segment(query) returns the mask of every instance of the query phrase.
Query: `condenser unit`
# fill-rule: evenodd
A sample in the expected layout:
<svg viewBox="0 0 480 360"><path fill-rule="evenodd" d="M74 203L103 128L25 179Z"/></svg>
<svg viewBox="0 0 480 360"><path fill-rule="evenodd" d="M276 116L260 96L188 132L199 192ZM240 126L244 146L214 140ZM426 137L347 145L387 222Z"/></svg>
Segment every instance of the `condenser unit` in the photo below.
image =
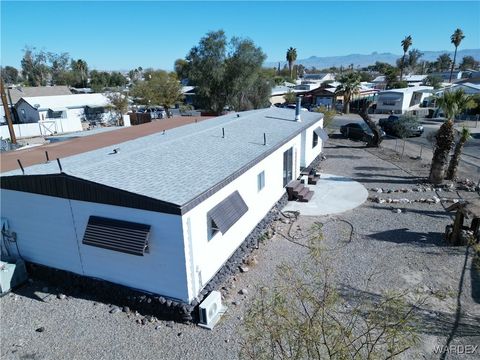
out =
<svg viewBox="0 0 480 360"><path fill-rule="evenodd" d="M219 320L221 316L225 313L226 307L222 305L221 293L217 291L212 291L202 302L199 306L199 326L206 328L211 330L216 324Z"/></svg>

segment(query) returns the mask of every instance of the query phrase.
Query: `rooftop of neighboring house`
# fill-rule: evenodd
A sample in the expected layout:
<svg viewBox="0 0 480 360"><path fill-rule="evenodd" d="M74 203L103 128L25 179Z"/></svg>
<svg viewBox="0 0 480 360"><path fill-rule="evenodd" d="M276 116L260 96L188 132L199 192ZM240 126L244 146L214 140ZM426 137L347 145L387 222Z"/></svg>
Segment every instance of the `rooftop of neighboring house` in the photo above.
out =
<svg viewBox="0 0 480 360"><path fill-rule="evenodd" d="M312 80L334 80L335 76L333 74L329 73L322 73L318 74L304 74L303 79L301 79L305 81Z"/></svg>
<svg viewBox="0 0 480 360"><path fill-rule="evenodd" d="M40 110L46 110L50 109L55 110L63 110L69 108L77 108L86 106L97 107L106 106L109 102L108 98L102 94L97 93L93 94L80 94L60 95L50 96L28 97L22 97L22 100L29 104L31 106Z"/></svg>
<svg viewBox="0 0 480 360"><path fill-rule="evenodd" d="M273 108L234 113L161 132L70 156L61 159L63 173L78 178L181 206L186 204L213 188L238 176L307 128L322 119L323 115L319 113L302 112L302 122L294 121L295 110ZM25 167L25 175L37 175L56 174L60 172L56 161ZM3 176L22 175L22 170L18 169L1 174ZM121 134L122 129L110 133ZM222 128L225 132L225 138L222 137ZM267 138L264 146L264 133ZM89 140L86 138L76 140Z"/></svg>
<svg viewBox="0 0 480 360"><path fill-rule="evenodd" d="M404 75L402 80L408 82L420 82L424 81L427 77L429 75L420 75L410 74L408 75ZM373 81L372 79L372 83L382 83L386 82L386 79L384 75L380 75L382 76L377 76Z"/></svg>
<svg viewBox="0 0 480 360"><path fill-rule="evenodd" d="M399 93L403 94L407 93L420 92L433 92L433 87L429 86L418 86L414 87L411 87L395 89L391 89L383 91L381 91L377 94L380 96L383 94Z"/></svg>
<svg viewBox="0 0 480 360"><path fill-rule="evenodd" d="M68 86L41 86L37 87L17 87L9 88L8 91L12 101L12 104L15 105L21 98L26 97L38 97L60 95L71 95L72 93ZM10 99L7 100L10 101Z"/></svg>

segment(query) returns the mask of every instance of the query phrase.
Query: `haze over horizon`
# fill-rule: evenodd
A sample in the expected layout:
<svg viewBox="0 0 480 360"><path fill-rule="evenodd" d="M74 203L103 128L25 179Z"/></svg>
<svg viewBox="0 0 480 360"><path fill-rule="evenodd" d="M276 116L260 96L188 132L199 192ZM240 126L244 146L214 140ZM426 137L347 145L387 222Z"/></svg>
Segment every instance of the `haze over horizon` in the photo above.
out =
<svg viewBox="0 0 480 360"><path fill-rule="evenodd" d="M185 57L188 52L209 31L223 29L229 38L234 36L251 38L267 55L267 63L284 62L286 49L291 46L297 49L298 59L307 59L311 57L336 57L355 54L365 55L391 53L399 57L402 52L400 42L407 34L413 37L413 47L422 51L454 51L449 37L456 28L461 28L466 36L458 50L480 49L480 2L391 2L297 2L293 5L289 2L182 2L23 2L1 1L1 64L19 67L25 45L57 53L68 52L72 58L86 60L90 69L109 70L128 70L139 66L171 70L176 59ZM452 17L452 9L461 15ZM36 19L52 19L52 21L36 21Z"/></svg>

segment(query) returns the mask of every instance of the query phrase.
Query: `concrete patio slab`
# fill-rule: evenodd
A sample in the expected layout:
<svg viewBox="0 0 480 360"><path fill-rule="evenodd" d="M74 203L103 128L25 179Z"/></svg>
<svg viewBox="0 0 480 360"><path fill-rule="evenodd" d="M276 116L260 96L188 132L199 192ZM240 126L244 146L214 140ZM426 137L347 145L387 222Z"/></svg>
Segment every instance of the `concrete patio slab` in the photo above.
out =
<svg viewBox="0 0 480 360"><path fill-rule="evenodd" d="M308 185L309 188L314 191L314 195L308 203L304 203L295 201L290 201L283 210L286 211L298 211L301 215L308 216L317 216L341 213L355 208L364 203L368 196L368 191L363 185L347 177L340 176L322 173L317 185Z"/></svg>

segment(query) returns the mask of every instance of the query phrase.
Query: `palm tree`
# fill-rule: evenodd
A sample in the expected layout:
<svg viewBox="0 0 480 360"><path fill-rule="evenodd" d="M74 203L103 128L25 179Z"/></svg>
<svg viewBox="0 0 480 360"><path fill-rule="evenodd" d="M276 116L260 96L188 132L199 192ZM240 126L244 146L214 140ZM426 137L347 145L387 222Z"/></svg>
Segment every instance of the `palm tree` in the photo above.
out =
<svg viewBox="0 0 480 360"><path fill-rule="evenodd" d="M436 99L437 104L443 111L447 119L442 125L438 131L435 137L436 142L432 160L429 178L429 181L434 184L438 184L442 183L445 176L445 169L448 162L448 157L452 146L454 142L454 117L465 110L474 106L474 103L470 96L466 95L461 89L455 91L445 91L442 96Z"/></svg>
<svg viewBox="0 0 480 360"><path fill-rule="evenodd" d="M360 74L353 72L349 72L340 76L338 80L341 84L336 87L336 92L343 92L344 104L344 113L349 114L350 110L350 103L353 95L357 93L360 86L361 78Z"/></svg>
<svg viewBox="0 0 480 360"><path fill-rule="evenodd" d="M449 81L451 84L453 72L456 60L457 50L457 49L461 42L465 37L462 30L461 29L457 28L453 34L451 36L451 43L453 43L455 47L454 57L451 68L450 77Z"/></svg>
<svg viewBox="0 0 480 360"><path fill-rule="evenodd" d="M403 53L401 68L400 77L400 81L402 81L403 77L403 72L405 65L405 60L406 54L409 48L412 44L412 37L409 35L402 40L401 43L403 49L404 55Z"/></svg>
<svg viewBox="0 0 480 360"><path fill-rule="evenodd" d="M290 74L290 78L293 79L293 65L297 58L297 53L295 48L291 47L287 50L286 57L286 59L288 63Z"/></svg>
<svg viewBox="0 0 480 360"><path fill-rule="evenodd" d="M450 161L447 173L446 180L453 180L455 179L461 154L462 154L463 148L465 144L471 137L471 131L467 128L463 127L458 141L455 146L454 153Z"/></svg>
<svg viewBox="0 0 480 360"><path fill-rule="evenodd" d="M403 53L402 62L402 66L400 70L400 81L402 81L403 77L403 69L405 66L405 56L407 56L407 53L408 49L412 44L412 37L409 35L402 40L401 45L402 43Z"/></svg>

